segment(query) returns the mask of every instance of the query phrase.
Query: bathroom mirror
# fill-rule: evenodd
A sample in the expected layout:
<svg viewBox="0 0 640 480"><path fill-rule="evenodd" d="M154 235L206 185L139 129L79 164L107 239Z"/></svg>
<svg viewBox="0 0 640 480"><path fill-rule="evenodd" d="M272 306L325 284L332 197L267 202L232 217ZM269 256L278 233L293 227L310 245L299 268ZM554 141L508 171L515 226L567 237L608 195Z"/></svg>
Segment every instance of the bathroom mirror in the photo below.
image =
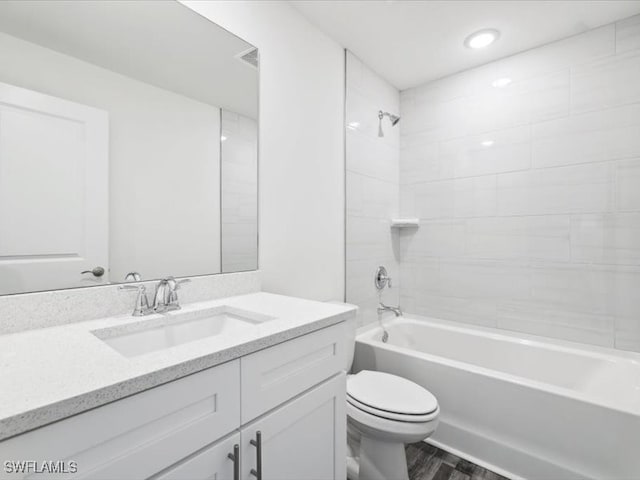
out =
<svg viewBox="0 0 640 480"><path fill-rule="evenodd" d="M258 49L176 1L0 1L0 294L7 294L154 279L257 269L257 229Z"/></svg>

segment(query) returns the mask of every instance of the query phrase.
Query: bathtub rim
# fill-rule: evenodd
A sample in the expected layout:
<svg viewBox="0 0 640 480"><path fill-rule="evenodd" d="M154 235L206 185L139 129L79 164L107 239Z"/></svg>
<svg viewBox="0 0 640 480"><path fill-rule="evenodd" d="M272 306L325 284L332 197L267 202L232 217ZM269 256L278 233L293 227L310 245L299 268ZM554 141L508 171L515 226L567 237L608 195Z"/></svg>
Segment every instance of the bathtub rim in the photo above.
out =
<svg viewBox="0 0 640 480"><path fill-rule="evenodd" d="M400 323L417 324L477 336L482 336L501 341L521 344L523 339L528 344L551 350L573 353L594 357L608 361L624 360L636 363L640 368L640 353L546 337L478 325L469 324L410 314L405 314L401 317L384 320L382 324L388 328L392 325ZM406 355L415 356L424 360L456 368L467 370L482 376L496 378L525 387L533 388L598 407L635 416L640 416L640 405L635 407L616 404L601 398L594 398L588 394L572 389L461 361L383 342L375 338L377 334L381 335L382 329L378 321L359 327L356 333L356 342L375 345L376 347Z"/></svg>

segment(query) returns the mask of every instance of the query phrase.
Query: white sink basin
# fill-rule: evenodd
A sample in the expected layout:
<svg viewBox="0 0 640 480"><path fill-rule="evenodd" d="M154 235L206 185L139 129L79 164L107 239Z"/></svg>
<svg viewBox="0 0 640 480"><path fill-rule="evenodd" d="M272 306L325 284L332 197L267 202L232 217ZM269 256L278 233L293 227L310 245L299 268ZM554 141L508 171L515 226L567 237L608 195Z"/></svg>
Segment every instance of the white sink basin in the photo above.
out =
<svg viewBox="0 0 640 480"><path fill-rule="evenodd" d="M156 351L181 345L208 337L236 335L250 330L260 323L273 319L273 317L225 306L202 310L190 311L176 311L155 319L141 321L121 326L92 331L95 336L126 357L133 357Z"/></svg>

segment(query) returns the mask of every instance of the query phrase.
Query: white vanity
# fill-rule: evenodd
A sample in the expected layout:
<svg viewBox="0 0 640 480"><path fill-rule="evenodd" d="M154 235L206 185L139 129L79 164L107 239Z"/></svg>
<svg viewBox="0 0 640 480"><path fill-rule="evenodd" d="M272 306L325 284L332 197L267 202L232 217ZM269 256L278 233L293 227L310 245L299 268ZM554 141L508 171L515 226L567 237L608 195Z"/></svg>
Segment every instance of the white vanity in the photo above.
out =
<svg viewBox="0 0 640 480"><path fill-rule="evenodd" d="M54 478L263 479L339 479L345 477L346 438L344 357L347 338L345 320L356 314L353 307L308 301L263 293L247 295L189 305L172 315L154 315L141 319L127 315L0 336L3 366L0 376L3 385L20 385L16 391L3 393L0 409L0 437L0 456L3 461L54 461L75 462L77 474L36 474L34 478ZM207 312L232 312L234 316L252 315L256 322L243 329L222 330L194 340L141 353L118 349L108 340L192 322L201 322ZM0 478L29 478L34 473L8 474L5 468ZM28 371L33 391L27 394L25 384L19 384ZM26 355L22 346L28 344L41 348Z"/></svg>

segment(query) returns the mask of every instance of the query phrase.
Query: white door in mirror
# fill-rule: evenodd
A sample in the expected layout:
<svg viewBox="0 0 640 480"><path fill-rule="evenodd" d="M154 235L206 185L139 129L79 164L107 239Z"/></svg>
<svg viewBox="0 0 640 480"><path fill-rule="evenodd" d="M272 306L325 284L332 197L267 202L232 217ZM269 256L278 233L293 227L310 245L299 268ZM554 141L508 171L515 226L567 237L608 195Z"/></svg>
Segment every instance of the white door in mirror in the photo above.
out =
<svg viewBox="0 0 640 480"><path fill-rule="evenodd" d="M80 273L94 270L96 266L108 267L108 113L102 110L0 82L0 246L0 294L23 292L96 284L108 282L108 270L101 275Z"/></svg>

